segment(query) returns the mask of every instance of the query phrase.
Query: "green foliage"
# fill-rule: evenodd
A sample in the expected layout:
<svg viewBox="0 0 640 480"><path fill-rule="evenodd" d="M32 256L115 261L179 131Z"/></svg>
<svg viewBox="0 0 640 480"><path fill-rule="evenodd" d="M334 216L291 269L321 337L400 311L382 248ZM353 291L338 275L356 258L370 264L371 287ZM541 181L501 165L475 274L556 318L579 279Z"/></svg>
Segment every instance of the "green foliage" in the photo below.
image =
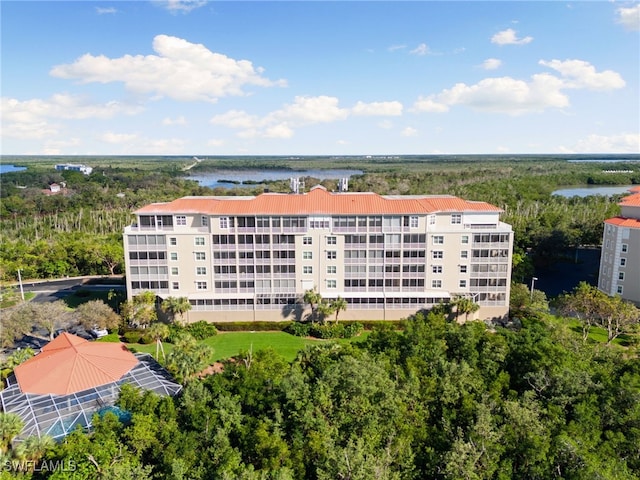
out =
<svg viewBox="0 0 640 480"><path fill-rule="evenodd" d="M203 320L189 324L185 328L186 332L190 334L197 340L203 340L210 337L217 335L218 331L212 323Z"/></svg>
<svg viewBox="0 0 640 480"><path fill-rule="evenodd" d="M310 332L310 324L301 322L292 322L287 326L285 330L286 332L299 337L304 337L309 336Z"/></svg>

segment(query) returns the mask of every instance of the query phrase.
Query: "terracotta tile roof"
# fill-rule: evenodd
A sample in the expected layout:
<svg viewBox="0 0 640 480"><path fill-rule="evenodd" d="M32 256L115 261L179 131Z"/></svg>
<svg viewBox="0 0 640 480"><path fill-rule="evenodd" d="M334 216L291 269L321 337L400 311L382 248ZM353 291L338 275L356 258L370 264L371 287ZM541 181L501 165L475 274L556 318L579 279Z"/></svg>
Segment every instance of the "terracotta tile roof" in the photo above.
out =
<svg viewBox="0 0 640 480"><path fill-rule="evenodd" d="M42 348L41 352L17 367L14 372L22 393L66 395L113 382L118 380L138 364L138 359L121 343L91 342L76 336L67 333L63 333Z"/></svg>
<svg viewBox="0 0 640 480"><path fill-rule="evenodd" d="M363 215L386 214L425 214L445 211L452 212L503 212L500 208L484 202L467 201L454 196L445 195L437 196L383 196L373 193L330 193L323 187L314 187L310 192L303 194L266 193L253 197L185 197L166 203L155 203L142 207L134 213L139 214L159 214L192 213L216 215Z"/></svg>
<svg viewBox="0 0 640 480"><path fill-rule="evenodd" d="M639 193L635 193L633 194L623 198L619 204L621 206L635 206L640 207L640 187L637 187ZM637 189L635 188L630 191L634 191Z"/></svg>
<svg viewBox="0 0 640 480"><path fill-rule="evenodd" d="M625 227L629 228L640 229L640 219L620 217L616 217L605 220L605 223L617 226Z"/></svg>

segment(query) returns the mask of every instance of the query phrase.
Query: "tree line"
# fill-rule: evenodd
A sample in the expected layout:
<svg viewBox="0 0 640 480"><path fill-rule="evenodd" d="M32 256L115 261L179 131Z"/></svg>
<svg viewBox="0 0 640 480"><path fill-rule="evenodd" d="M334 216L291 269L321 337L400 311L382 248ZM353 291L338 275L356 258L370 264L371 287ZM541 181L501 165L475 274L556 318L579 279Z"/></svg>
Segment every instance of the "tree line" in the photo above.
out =
<svg viewBox="0 0 640 480"><path fill-rule="evenodd" d="M129 387L123 388L118 405L132 416L123 423L111 414L94 418L94 430L90 435L78 430L58 444L43 450L41 460L75 464L74 472L30 472L24 477L61 479L138 478L199 479L225 478L244 479L463 479L635 479L640 475L640 365L638 358L613 347L587 343L562 323L523 317L519 328L488 329L482 322L447 322L444 315L419 313L407 319L400 330L386 326L375 329L363 343L344 345L329 343L305 348L291 364L272 351L246 352L224 363L224 372L204 378L191 377L177 398L161 397Z"/></svg>

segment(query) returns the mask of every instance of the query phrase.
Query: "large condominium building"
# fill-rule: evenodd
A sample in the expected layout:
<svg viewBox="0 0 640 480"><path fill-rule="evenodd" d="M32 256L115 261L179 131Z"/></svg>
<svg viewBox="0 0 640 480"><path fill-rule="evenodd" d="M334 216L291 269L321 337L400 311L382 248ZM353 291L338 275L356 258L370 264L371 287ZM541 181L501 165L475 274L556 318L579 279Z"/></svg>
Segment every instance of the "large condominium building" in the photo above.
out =
<svg viewBox="0 0 640 480"><path fill-rule="evenodd" d="M398 319L460 297L470 297L481 306L475 318L504 318L508 313L513 235L511 226L499 221L500 209L487 203L468 201L452 196L382 196L372 193L332 193L318 185L306 193L266 193L253 197L184 197L171 202L150 204L136 211L137 221L124 231L127 287L129 297L149 289L161 297L187 297L192 305L188 321L283 320L303 316L305 307L301 299L305 291L315 288L326 299L344 298L349 304L339 319Z"/></svg>
<svg viewBox="0 0 640 480"><path fill-rule="evenodd" d="M640 187L635 187L631 189L633 193L625 198L619 203L622 213L618 216L605 220L599 274L598 288L609 295L619 295L625 299L640 304Z"/></svg>

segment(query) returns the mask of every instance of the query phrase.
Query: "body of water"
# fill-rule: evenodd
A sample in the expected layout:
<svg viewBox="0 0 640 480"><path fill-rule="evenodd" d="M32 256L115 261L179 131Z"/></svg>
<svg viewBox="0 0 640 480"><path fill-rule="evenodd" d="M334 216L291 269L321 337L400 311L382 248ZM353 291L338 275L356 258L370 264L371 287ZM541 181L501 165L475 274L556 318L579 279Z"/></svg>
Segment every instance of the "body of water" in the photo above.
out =
<svg viewBox="0 0 640 480"><path fill-rule="evenodd" d="M585 186L561 189L552 192L552 195L558 195L569 198L574 196L585 197L593 195L599 195L608 196L629 193L630 188L634 187L634 185L620 186L613 186L592 185L588 186Z"/></svg>
<svg viewBox="0 0 640 480"><path fill-rule="evenodd" d="M0 164L0 174L5 173L7 173L17 171L21 171L26 170L26 167L20 167L10 164Z"/></svg>
<svg viewBox="0 0 640 480"><path fill-rule="evenodd" d="M196 180L200 185L212 188L219 187L233 188L243 186L242 182L250 181L252 186L256 183L283 180L287 180L291 178L313 177L321 180L330 179L340 179L362 174L364 172L357 170L346 170L337 169L297 171L293 170L225 170L186 177L190 180Z"/></svg>

